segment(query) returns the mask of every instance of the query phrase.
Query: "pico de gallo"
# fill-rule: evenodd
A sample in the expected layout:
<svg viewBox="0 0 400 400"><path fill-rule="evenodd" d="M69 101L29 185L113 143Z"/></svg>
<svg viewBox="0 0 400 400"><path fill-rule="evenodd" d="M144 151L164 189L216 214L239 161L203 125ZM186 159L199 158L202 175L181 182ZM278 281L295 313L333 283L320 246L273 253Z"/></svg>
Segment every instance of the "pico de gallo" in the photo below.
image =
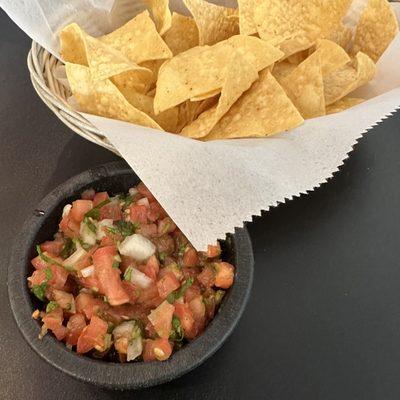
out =
<svg viewBox="0 0 400 400"><path fill-rule="evenodd" d="M173 352L200 335L214 316L226 291L234 282L234 266L221 260L221 249L219 244L208 246L207 252L197 252L142 182L137 187L129 189L129 193L111 196L106 192L96 192L90 189L82 193L81 198L64 207L58 231L52 239L36 246L37 256L31 260L34 271L28 279L28 286L35 297L45 304L34 312L32 316L42 322L39 338L50 332L71 350L75 349L77 353L119 362L167 360Z"/></svg>

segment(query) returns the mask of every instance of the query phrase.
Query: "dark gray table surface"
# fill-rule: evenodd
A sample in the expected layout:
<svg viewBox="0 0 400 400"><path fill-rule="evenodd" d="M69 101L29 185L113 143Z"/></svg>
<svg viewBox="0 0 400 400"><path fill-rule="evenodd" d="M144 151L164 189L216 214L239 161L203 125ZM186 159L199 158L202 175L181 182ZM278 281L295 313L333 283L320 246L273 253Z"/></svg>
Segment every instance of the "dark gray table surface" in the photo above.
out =
<svg viewBox="0 0 400 400"><path fill-rule="evenodd" d="M372 130L358 145L350 158L330 182L309 195L280 206L249 224L256 259L254 288L249 304L239 325L222 349L201 367L172 383L139 392L116 393L98 389L73 380L48 365L33 352L20 335L10 312L6 287L6 273L10 249L25 218L46 193L68 178L90 167L116 159L113 154L80 138L63 125L46 107L36 95L30 83L25 60L30 44L29 39L0 11L0 302L0 399L129 399L298 399L383 400L400 398L400 147L399 113Z"/></svg>

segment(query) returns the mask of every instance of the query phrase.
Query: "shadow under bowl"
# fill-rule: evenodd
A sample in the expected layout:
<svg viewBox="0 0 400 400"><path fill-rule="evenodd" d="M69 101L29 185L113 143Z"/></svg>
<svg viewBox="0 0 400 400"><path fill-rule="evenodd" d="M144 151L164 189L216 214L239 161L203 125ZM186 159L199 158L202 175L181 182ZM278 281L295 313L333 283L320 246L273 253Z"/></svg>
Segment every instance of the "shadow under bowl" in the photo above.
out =
<svg viewBox="0 0 400 400"><path fill-rule="evenodd" d="M232 332L243 312L249 296L252 284L254 263L251 242L246 228L236 229L235 234L229 235L221 244L223 251L223 259L232 263L236 268L234 285L229 289L215 317L208 326L203 334L176 352L167 361L161 362L114 363L78 355L74 352L68 351L64 344L58 341L50 334L39 340L40 323L31 318L34 308L39 308L41 303L31 295L27 285L27 278L33 271L30 261L35 255L35 245L50 239L57 230L60 216L64 205L78 199L83 190L93 188L97 191L107 191L113 194L125 192L140 181L136 174L123 162L113 162L89 170L70 179L58 187L43 199L30 218L24 223L22 231L16 239L8 270L8 288L9 298L14 317L19 328L29 345L44 359L58 369L77 379L103 387L122 390L144 388L167 382L179 377L195 368L216 352Z"/></svg>

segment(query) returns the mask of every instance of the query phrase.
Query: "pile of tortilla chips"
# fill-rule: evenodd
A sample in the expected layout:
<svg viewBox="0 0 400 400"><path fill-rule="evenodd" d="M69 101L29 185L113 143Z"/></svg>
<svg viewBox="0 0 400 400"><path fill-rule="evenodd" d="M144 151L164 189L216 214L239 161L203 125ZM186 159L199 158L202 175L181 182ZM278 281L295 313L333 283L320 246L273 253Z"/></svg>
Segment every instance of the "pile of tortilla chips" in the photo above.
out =
<svg viewBox="0 0 400 400"><path fill-rule="evenodd" d="M145 0L148 9L135 17L117 30L99 38L91 37L75 24L68 25L60 33L62 57L66 63L66 71L72 93L81 111L204 140L251 137L264 137L296 127L307 119L342 111L363 101L359 98L351 97L351 92L370 81L375 75L375 64L398 32L397 20L387 0L369 0L354 32L343 24L343 19L351 5L352 0L238 0L239 9L227 8L200 0L182 0L192 17L170 12L169 0Z"/></svg>

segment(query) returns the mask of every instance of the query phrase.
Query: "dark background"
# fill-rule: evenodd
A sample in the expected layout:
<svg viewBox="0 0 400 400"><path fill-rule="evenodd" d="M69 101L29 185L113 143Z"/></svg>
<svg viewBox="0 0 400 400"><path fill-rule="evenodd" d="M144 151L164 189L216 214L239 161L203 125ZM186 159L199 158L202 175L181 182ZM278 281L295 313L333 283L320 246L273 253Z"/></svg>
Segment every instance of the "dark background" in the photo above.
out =
<svg viewBox="0 0 400 400"><path fill-rule="evenodd" d="M0 318L0 399L111 399L117 397L121 399L298 399L383 400L400 398L400 160L400 113L383 122L363 139L341 169L330 182L309 195L280 206L249 225L256 259L254 288L249 304L237 329L219 352L196 370L169 384L138 392L117 393L97 389L74 380L48 365L31 350L18 331L9 307L6 286L6 273L11 245L24 220L35 206L48 192L68 178L90 167L116 159L113 154L80 138L63 125L46 107L37 96L31 86L25 60L31 41L0 11Z"/></svg>

